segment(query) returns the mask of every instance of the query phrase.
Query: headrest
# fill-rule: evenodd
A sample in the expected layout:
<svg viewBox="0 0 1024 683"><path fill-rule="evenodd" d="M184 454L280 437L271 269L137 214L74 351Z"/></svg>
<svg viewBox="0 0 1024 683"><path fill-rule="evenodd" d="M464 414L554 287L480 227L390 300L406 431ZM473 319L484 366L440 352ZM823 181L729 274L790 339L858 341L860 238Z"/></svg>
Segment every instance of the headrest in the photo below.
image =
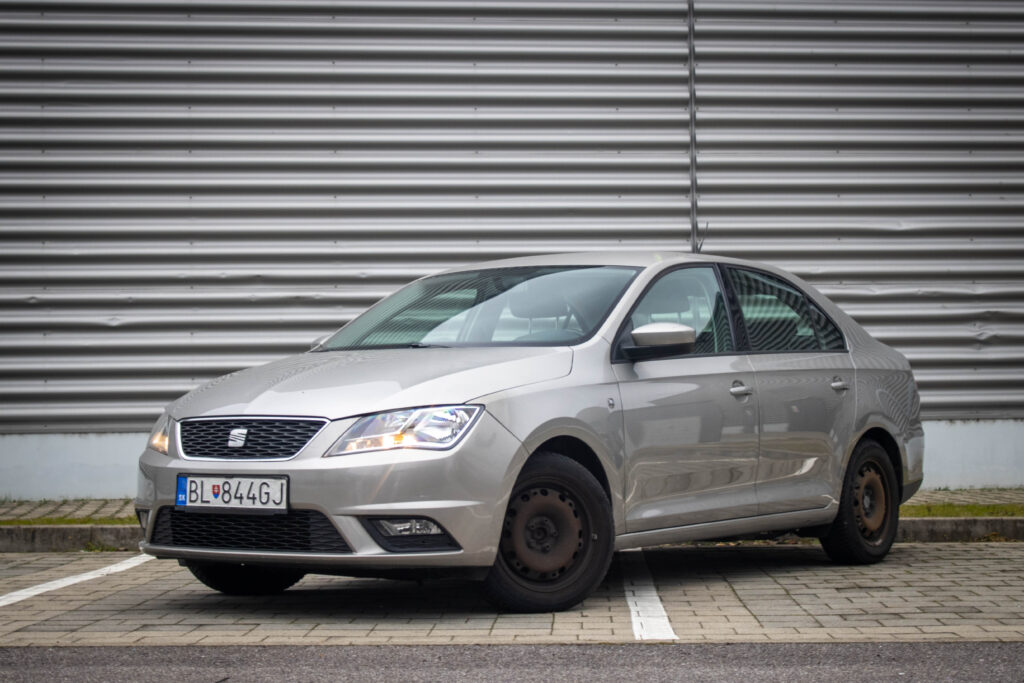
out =
<svg viewBox="0 0 1024 683"><path fill-rule="evenodd" d="M685 292L676 286L671 286L670 281L663 280L654 286L643 298L637 310L647 315L665 313L682 313L690 310L689 299Z"/></svg>
<svg viewBox="0 0 1024 683"><path fill-rule="evenodd" d="M511 313L517 318L530 319L558 317L568 315L568 305L562 295L554 292L546 292L542 295L538 295L527 285L520 285L509 293L509 305Z"/></svg>

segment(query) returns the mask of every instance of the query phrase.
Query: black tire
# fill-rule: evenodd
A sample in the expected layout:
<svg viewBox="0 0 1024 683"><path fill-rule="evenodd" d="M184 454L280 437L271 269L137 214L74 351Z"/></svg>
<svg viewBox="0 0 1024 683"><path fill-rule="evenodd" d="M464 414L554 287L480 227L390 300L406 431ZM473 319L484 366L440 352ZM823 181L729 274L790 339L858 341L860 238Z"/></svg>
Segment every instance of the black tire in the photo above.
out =
<svg viewBox="0 0 1024 683"><path fill-rule="evenodd" d="M502 609L519 612L543 612L564 610L580 602L595 590L604 578L611 561L614 543L614 526L608 497L592 474L580 464L560 454L541 452L532 456L523 469L513 489L506 512L497 557L484 582L484 590L489 600Z"/></svg>
<svg viewBox="0 0 1024 683"><path fill-rule="evenodd" d="M856 446L845 473L838 514L826 533L820 538L823 549L834 562L846 564L867 564L879 562L886 556L896 536L900 503L896 475L887 453L879 444L871 440L864 440Z"/></svg>
<svg viewBox="0 0 1024 683"><path fill-rule="evenodd" d="M298 570L260 566L221 563L191 562L186 566L198 580L210 588L228 595L267 595L281 593L302 579L305 573Z"/></svg>

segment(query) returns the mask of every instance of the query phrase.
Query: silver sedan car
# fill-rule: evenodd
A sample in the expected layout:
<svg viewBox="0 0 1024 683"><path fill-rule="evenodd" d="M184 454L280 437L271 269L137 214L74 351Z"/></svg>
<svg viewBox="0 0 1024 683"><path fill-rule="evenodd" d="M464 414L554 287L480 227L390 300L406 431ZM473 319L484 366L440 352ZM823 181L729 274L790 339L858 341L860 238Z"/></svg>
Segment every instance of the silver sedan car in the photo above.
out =
<svg viewBox="0 0 1024 683"><path fill-rule="evenodd" d="M775 267L740 260L683 254L590 254L529 257L462 267L415 281L383 300L306 353L215 379L173 402L156 424L139 464L137 510L146 535L141 549L159 558L178 558L204 584L229 594L282 592L307 573L384 576L464 575L482 580L485 594L501 608L518 611L562 610L581 601L601 583L616 549L789 530L819 538L826 553L839 563L876 563L886 555L896 535L899 504L912 496L922 482L923 437L916 384L904 356L878 341L815 289Z"/></svg>

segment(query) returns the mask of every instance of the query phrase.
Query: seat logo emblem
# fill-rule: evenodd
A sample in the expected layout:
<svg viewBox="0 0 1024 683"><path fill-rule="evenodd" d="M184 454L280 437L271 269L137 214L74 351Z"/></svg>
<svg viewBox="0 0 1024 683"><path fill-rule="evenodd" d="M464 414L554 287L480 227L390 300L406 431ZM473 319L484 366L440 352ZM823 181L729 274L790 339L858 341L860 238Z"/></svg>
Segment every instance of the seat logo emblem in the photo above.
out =
<svg viewBox="0 0 1024 683"><path fill-rule="evenodd" d="M229 431L228 441L227 443L228 447L237 448L244 447L247 433L247 428L236 428Z"/></svg>

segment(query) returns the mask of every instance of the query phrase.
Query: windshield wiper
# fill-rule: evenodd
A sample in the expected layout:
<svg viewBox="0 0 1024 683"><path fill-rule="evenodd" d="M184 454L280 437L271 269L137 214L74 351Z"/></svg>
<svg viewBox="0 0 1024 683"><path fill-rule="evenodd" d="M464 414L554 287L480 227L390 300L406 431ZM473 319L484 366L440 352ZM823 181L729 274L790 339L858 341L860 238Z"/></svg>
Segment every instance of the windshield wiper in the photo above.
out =
<svg viewBox="0 0 1024 683"><path fill-rule="evenodd" d="M320 348L312 349L311 352L340 351L362 351L402 349L413 348L417 349L422 348L451 348L450 346L417 342L411 342L413 343L401 344L375 345L365 346L353 346L329 348Z"/></svg>

